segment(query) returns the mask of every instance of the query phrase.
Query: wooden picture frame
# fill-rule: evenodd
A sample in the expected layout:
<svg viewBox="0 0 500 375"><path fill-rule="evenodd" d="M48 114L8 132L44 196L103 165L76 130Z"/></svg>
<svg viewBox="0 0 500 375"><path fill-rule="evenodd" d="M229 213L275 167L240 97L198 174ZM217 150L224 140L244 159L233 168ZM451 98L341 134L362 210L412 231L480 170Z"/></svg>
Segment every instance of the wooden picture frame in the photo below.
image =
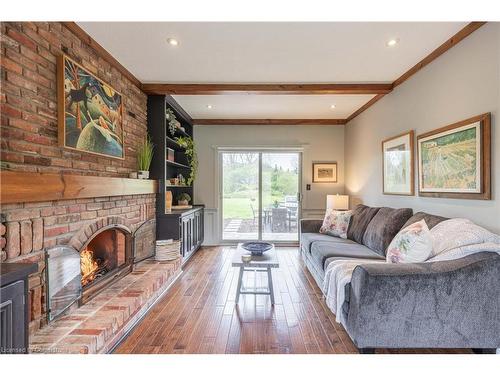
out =
<svg viewBox="0 0 500 375"><path fill-rule="evenodd" d="M415 192L414 153L414 131L412 130L386 139L381 142L382 150L382 186L383 194L388 195L396 195L413 196Z"/></svg>
<svg viewBox="0 0 500 375"><path fill-rule="evenodd" d="M486 113L434 130L417 136L418 150L418 176L419 196L428 197L487 200L491 200L491 113ZM446 163L443 170L449 170L451 164L447 160L452 160L456 166L457 160L463 164L456 167L456 173L451 172L445 177L437 176L429 160L439 148L439 160L434 163ZM432 154L426 150L435 149Z"/></svg>
<svg viewBox="0 0 500 375"><path fill-rule="evenodd" d="M338 183L338 173L337 162L325 162L323 163L313 163L312 166L313 177L312 182L315 183Z"/></svg>
<svg viewBox="0 0 500 375"><path fill-rule="evenodd" d="M110 85L97 77L78 63L66 55L62 54L57 59L58 124L58 144L65 148L82 152L123 160L125 159L123 119L123 95Z"/></svg>

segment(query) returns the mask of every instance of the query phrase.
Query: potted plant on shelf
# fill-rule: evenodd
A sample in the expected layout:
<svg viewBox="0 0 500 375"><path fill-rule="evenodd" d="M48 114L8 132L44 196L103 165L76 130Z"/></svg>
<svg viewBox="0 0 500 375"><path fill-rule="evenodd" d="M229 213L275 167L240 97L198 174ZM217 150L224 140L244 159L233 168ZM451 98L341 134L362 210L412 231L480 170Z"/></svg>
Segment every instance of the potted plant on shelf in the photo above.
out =
<svg viewBox="0 0 500 375"><path fill-rule="evenodd" d="M168 128L171 135L172 136L174 136L175 133L177 128L180 128L180 124L178 120L176 118L174 113L172 109L168 108L166 110L166 118L168 122Z"/></svg>
<svg viewBox="0 0 500 375"><path fill-rule="evenodd" d="M150 167L153 155L153 150L154 146L149 136L146 136L142 143L139 146L137 154L138 178L141 179L149 179L149 167Z"/></svg>
<svg viewBox="0 0 500 375"><path fill-rule="evenodd" d="M190 168L190 172L189 176L186 181L186 186L191 186L195 179L197 171L198 165L198 160L194 140L190 137L178 137L175 139L180 146L185 149L185 153L187 157Z"/></svg>
<svg viewBox="0 0 500 375"><path fill-rule="evenodd" d="M177 197L178 201L178 205L181 206L188 206L191 199L190 195L186 193L182 193Z"/></svg>

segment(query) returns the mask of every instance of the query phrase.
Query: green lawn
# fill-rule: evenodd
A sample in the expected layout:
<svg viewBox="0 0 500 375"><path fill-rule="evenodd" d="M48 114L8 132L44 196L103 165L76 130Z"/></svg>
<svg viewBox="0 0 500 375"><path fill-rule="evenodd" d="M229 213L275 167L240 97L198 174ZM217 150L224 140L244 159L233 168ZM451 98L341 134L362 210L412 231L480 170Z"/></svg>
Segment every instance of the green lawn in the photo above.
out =
<svg viewBox="0 0 500 375"><path fill-rule="evenodd" d="M250 198L226 198L225 196L223 204L223 215L224 219L232 218L247 219L253 219L251 205L253 205L255 211L257 216L258 204L257 200L252 201ZM274 197L267 196L263 196L263 207L270 207L275 200L281 201L284 198L281 196L272 196Z"/></svg>

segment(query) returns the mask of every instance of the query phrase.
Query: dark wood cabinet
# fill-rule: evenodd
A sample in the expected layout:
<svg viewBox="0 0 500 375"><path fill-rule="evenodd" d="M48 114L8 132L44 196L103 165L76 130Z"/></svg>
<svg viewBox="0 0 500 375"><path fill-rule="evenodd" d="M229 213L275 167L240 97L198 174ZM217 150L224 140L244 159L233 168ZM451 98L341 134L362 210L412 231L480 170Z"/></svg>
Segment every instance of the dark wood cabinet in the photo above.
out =
<svg viewBox="0 0 500 375"><path fill-rule="evenodd" d="M158 192L156 201L157 235L158 240L172 239L181 241L181 254L185 262L202 244L204 235L203 228L203 206L197 205L185 210L173 210L169 213L165 213L165 195L168 190L172 193L174 205L176 203L180 194L185 193L189 194L193 203L195 199L193 186L174 186L167 181L174 178L180 174L187 179L191 170L184 150L177 141L177 137L193 137L193 129L192 120L189 116L175 101L170 95L148 95L148 132L154 144L154 152L150 170L150 178L158 179ZM173 135L169 132L168 125L169 121L166 115L166 110L171 110L183 129L177 129Z"/></svg>
<svg viewBox="0 0 500 375"><path fill-rule="evenodd" d="M159 215L157 219L157 234L158 238L163 240L168 239L181 240L180 250L183 260L186 261L202 244L204 237L204 224L203 220L204 216L204 211L203 206L193 206L191 210L186 210L181 212L164 215Z"/></svg>
<svg viewBox="0 0 500 375"><path fill-rule="evenodd" d="M28 276L39 268L34 264L10 264L2 263L0 266L0 353L8 353L12 354L23 353L27 353L29 344L28 327L29 320L28 311Z"/></svg>

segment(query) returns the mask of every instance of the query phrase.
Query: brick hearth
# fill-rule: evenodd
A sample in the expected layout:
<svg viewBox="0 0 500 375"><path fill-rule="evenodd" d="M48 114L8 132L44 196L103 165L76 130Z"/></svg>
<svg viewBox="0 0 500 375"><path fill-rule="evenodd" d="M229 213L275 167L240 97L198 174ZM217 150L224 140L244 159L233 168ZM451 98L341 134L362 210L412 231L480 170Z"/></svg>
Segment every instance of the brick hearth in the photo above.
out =
<svg viewBox="0 0 500 375"><path fill-rule="evenodd" d="M40 330L30 337L30 352L39 353L74 353L89 354L109 352L137 322L152 305L168 288L180 273L180 259L172 262L156 262L152 260L147 260L138 264L133 272L108 287L88 303Z"/></svg>

